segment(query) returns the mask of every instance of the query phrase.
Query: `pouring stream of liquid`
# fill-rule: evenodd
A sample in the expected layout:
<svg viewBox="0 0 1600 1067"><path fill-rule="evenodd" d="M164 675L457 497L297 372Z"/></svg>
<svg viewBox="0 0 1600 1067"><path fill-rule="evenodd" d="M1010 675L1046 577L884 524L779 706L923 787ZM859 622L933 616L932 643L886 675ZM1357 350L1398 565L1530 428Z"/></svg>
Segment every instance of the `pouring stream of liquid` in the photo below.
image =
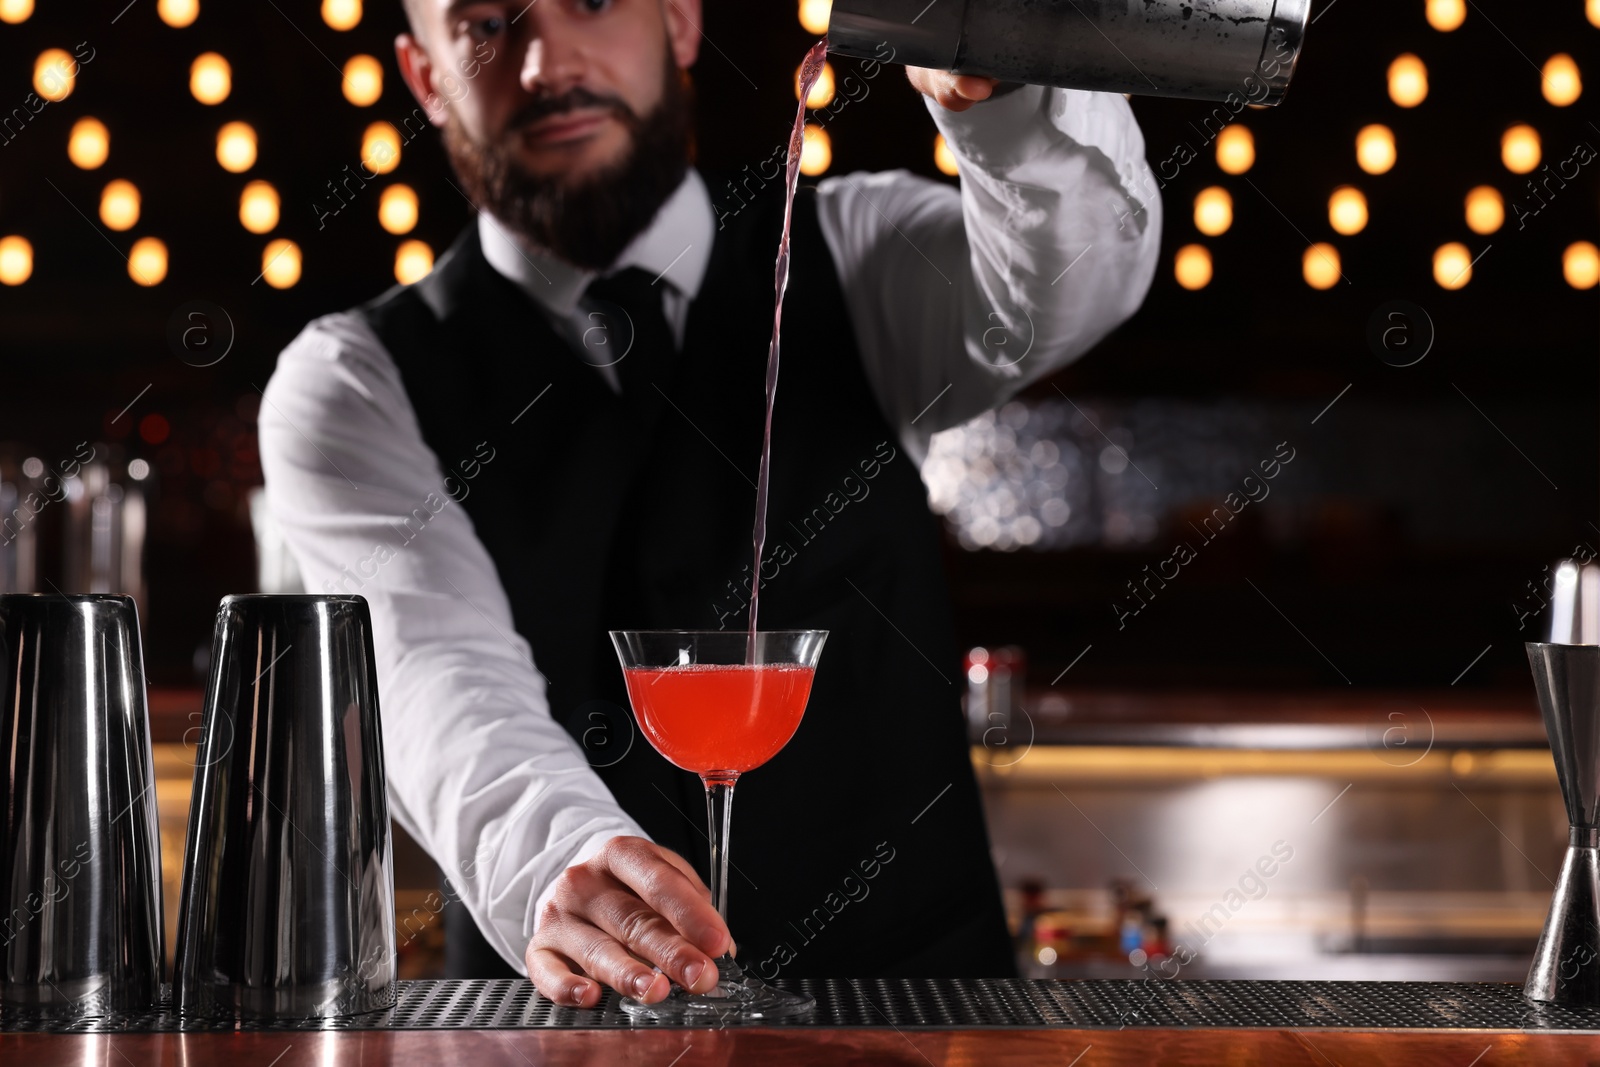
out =
<svg viewBox="0 0 1600 1067"><path fill-rule="evenodd" d="M799 174L799 164L802 151L807 99L823 69L827 51L827 39L823 38L808 51L802 64L799 105L790 136L786 166L786 198L782 232L775 268L775 305L773 330L769 347L765 384L766 407L764 433L758 478L755 518L753 533L754 554L746 663L756 663L757 610L761 577L762 552L765 540L773 411L779 364L779 339L783 299L789 274L791 218Z"/></svg>

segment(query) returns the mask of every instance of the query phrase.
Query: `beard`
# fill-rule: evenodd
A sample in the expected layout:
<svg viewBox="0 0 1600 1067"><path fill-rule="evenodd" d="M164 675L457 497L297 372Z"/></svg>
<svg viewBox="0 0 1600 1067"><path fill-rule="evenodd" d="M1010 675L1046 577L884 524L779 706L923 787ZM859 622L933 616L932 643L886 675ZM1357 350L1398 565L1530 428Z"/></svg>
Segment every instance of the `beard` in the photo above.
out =
<svg viewBox="0 0 1600 1067"><path fill-rule="evenodd" d="M649 225L664 202L683 181L692 153L691 94L686 75L667 53L660 103L642 117L618 97L575 87L558 96L542 95L533 99L514 118L499 141L476 141L453 120L443 127L443 140L452 166L473 203L518 234L580 268L598 271L610 266L633 239ZM539 175L527 171L516 158L517 129L539 119L581 107L606 107L626 128L629 140L621 158L585 178L570 180L562 174Z"/></svg>

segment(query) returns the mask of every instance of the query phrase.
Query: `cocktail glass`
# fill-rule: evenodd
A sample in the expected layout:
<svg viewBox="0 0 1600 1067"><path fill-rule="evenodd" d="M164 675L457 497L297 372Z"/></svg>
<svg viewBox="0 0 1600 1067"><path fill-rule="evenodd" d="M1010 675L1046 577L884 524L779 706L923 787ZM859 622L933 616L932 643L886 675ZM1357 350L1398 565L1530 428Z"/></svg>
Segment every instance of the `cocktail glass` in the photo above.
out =
<svg viewBox="0 0 1600 1067"><path fill-rule="evenodd" d="M739 631L611 631L622 666L630 701L643 733L659 753L677 767L699 774L705 786L711 847L710 886L715 907L726 922L729 860L729 824L734 787L740 775L767 762L789 742L801 720L827 630ZM631 1015L650 1018L716 1017L724 1021L760 1020L801 1014L813 1008L812 997L771 987L742 969L730 954L718 958L719 984L707 993L693 993L674 983L668 998L650 1005L626 997L620 1007Z"/></svg>

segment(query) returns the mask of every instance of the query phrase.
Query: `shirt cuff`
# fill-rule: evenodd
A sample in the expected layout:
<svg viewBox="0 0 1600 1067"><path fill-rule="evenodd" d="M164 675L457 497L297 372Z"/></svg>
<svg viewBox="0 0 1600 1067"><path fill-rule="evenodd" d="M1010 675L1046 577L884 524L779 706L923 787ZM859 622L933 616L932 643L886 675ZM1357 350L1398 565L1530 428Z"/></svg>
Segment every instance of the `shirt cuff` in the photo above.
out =
<svg viewBox="0 0 1600 1067"><path fill-rule="evenodd" d="M1129 198L1148 207L1144 140L1127 100L1120 94L1027 85L1018 90L979 103L963 112L951 112L928 96L924 103L958 160L1000 177L1052 151L1060 153L1063 139L1100 155Z"/></svg>
<svg viewBox="0 0 1600 1067"><path fill-rule="evenodd" d="M1039 85L1025 85L1015 91L977 103L962 112L950 111L930 96L924 96L924 103L950 147L961 160L988 170L1004 170L1033 158L1058 139L1059 135L1044 119L1044 100L1048 90Z"/></svg>

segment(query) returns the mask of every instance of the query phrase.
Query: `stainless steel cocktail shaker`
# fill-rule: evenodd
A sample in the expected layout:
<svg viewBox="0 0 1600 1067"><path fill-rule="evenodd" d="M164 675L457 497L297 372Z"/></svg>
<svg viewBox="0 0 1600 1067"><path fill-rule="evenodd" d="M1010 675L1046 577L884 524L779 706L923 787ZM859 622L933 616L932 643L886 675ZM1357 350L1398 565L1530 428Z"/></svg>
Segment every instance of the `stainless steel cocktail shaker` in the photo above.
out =
<svg viewBox="0 0 1600 1067"><path fill-rule="evenodd" d="M0 796L0 1004L0 1013L59 1021L113 1012L150 1010L156 1004L164 961L158 821L138 620L133 600L125 595L0 595Z"/></svg>
<svg viewBox="0 0 1600 1067"><path fill-rule="evenodd" d="M828 36L830 50L843 55L987 76L1009 81L1099 91L1225 101L1237 112L1248 103L1274 105L1281 102L1296 64L1309 13L1309 0L833 0Z"/></svg>
<svg viewBox="0 0 1600 1067"><path fill-rule="evenodd" d="M217 617L186 844L174 984L175 1003L182 1013L287 1020L351 1015L393 1006L397 996L397 971L392 857L370 615L361 597L247 595L224 598Z"/></svg>

